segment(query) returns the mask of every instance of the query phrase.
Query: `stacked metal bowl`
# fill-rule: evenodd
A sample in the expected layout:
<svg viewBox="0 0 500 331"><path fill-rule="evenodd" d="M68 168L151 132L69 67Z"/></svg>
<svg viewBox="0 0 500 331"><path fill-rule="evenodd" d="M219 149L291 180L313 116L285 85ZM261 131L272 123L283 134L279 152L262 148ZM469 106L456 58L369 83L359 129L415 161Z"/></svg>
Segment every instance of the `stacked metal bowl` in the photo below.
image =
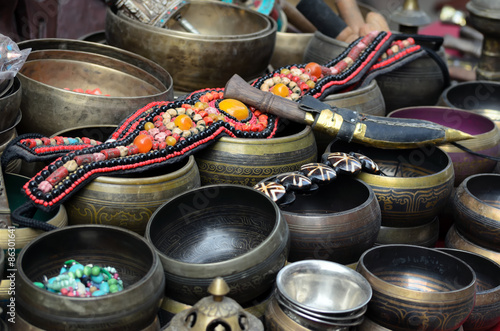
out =
<svg viewBox="0 0 500 331"><path fill-rule="evenodd" d="M274 308L269 308L266 314L266 322L269 321L268 328L272 330L295 330L299 329L324 330L347 330L362 323L367 309L367 305L372 296L372 290L367 280L357 272L347 267L337 263L319 260L303 260L285 266L278 274L276 282L276 291L274 299Z"/></svg>
<svg viewBox="0 0 500 331"><path fill-rule="evenodd" d="M17 136L16 126L20 121L22 116L20 109L22 90L21 83L17 77L0 82L0 157L8 144L8 143ZM8 166L4 171L15 172L16 168L20 165L20 161L11 163Z"/></svg>

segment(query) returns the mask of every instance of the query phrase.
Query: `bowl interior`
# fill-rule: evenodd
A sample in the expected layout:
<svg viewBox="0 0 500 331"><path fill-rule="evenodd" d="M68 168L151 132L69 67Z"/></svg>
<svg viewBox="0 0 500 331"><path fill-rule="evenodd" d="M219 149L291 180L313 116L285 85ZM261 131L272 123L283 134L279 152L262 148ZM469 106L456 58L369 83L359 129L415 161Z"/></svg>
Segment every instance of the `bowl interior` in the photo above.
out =
<svg viewBox="0 0 500 331"><path fill-rule="evenodd" d="M201 35L245 35L257 33L265 29L269 28L270 24L268 20L263 16L247 9L240 8L222 3L218 3L211 1L191 1L189 7L181 13L182 17L188 21L199 31ZM186 31L177 20L173 19L167 22L167 27L172 30L186 32Z"/></svg>
<svg viewBox="0 0 500 331"><path fill-rule="evenodd" d="M160 93L159 89L139 78L118 69L84 61L78 61L63 59L40 59L27 61L23 66L20 73L36 81L61 89L68 88L72 90L77 88L94 90L98 88L102 91L103 95L108 95L112 97L128 97L147 96Z"/></svg>
<svg viewBox="0 0 500 331"><path fill-rule="evenodd" d="M495 125L493 121L485 116L462 110L443 107L410 107L396 110L388 114L388 117L405 118L426 120L474 135L486 133L494 129Z"/></svg>
<svg viewBox="0 0 500 331"><path fill-rule="evenodd" d="M476 284L477 294L494 289L500 289L500 278L497 276L500 275L500 265L481 255L466 251L455 249L441 248L441 250L462 260L472 268L476 274L477 279Z"/></svg>
<svg viewBox="0 0 500 331"><path fill-rule="evenodd" d="M365 155L377 163L384 177L397 177L410 178L428 176L443 171L450 164L450 160L444 151L434 147L418 149L380 149L352 143L348 143L337 140L331 143L328 148L326 153L337 152L356 152Z"/></svg>
<svg viewBox="0 0 500 331"><path fill-rule="evenodd" d="M450 87L446 92L445 97L451 106L467 110L479 110L488 109L500 111L500 84L493 82L479 81L481 82L470 82L460 83Z"/></svg>
<svg viewBox="0 0 500 331"><path fill-rule="evenodd" d="M152 216L149 226L149 235L153 244L159 252L168 258L186 263L201 264L215 263L236 258L256 248L269 237L277 225L277 211L275 205L262 194L252 189L235 185L227 186L214 185L204 187L190 191L171 200L159 208Z"/></svg>
<svg viewBox="0 0 500 331"><path fill-rule="evenodd" d="M398 287L421 292L447 292L460 290L470 285L475 281L475 277L470 267L460 260L454 257L434 249L429 249L417 246L407 245L387 245L385 246L379 246L368 251L361 257L364 267L375 276L387 283Z"/></svg>
<svg viewBox="0 0 500 331"><path fill-rule="evenodd" d="M64 228L60 231L54 231L40 237L25 247L21 261L21 267L28 278L33 281L42 281L45 274L48 278L58 275L65 261L72 259L84 265L89 263L103 267L108 266L115 267L124 283L124 289L140 280L151 270L154 259L153 252L147 244L136 235L127 231L117 229L111 226L73 226Z"/></svg>
<svg viewBox="0 0 500 331"><path fill-rule="evenodd" d="M355 311L366 305L371 298L372 293L371 288L367 281L359 274L355 271L338 263L318 260L303 260L286 266L278 273L277 282L278 289L282 295L296 305L315 311L326 313L345 313L351 311Z"/></svg>
<svg viewBox="0 0 500 331"><path fill-rule="evenodd" d="M317 190L307 194L296 193L294 203L287 205L280 206L280 210L288 212L307 214L322 214L341 213L360 206L367 201L370 195L369 188L361 182L353 178L345 177L340 177L329 185L320 186Z"/></svg>
<svg viewBox="0 0 500 331"><path fill-rule="evenodd" d="M499 208L498 212L500 216L500 175L494 175L482 174L470 178L467 182L467 188L471 194L481 201L494 207Z"/></svg>

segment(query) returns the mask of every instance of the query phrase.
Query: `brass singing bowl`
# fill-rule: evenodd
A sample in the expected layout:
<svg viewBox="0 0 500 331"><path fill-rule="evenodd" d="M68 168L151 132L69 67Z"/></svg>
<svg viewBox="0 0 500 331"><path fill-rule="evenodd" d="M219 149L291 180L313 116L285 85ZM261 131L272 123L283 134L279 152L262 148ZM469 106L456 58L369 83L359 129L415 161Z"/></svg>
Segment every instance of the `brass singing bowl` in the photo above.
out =
<svg viewBox="0 0 500 331"><path fill-rule="evenodd" d="M166 202L154 212L147 225L145 236L154 246L161 259L167 281L164 295L177 301L192 305L202 298L208 296L207 288L215 277L223 277L230 289L228 296L244 306L251 302L270 290L274 284L277 273L285 265L289 250L289 232L287 224L276 204L264 194L247 186L226 184L204 186L184 192Z"/></svg>
<svg viewBox="0 0 500 331"><path fill-rule="evenodd" d="M427 247L434 247L439 237L440 222L438 217L436 216L433 220L425 224L413 227L395 227L381 226L376 240L375 245L402 244L406 244Z"/></svg>
<svg viewBox="0 0 500 331"><path fill-rule="evenodd" d="M227 3L211 1L191 1L189 9L183 13L183 18L189 21L201 34L187 33L176 20L171 20L167 28L160 28L148 25L118 14L108 8L106 18L106 37L109 44L134 52L150 59L164 67L172 76L175 90L190 92L197 89L223 87L233 74L238 74L246 80L257 78L265 72L271 58L276 38L277 24L273 19L256 11Z"/></svg>
<svg viewBox="0 0 500 331"><path fill-rule="evenodd" d="M380 208L376 197L369 185L357 179L340 177L329 185L322 186L316 191L311 194L295 194L296 198L292 204L279 206L287 222L290 230L291 242L289 257L289 262L311 259L327 260L343 264L348 264L356 262L364 251L373 246L380 228L381 220Z"/></svg>
<svg viewBox="0 0 500 331"><path fill-rule="evenodd" d="M275 138L267 139L249 139L243 138L221 137L217 142L197 153L195 158L199 168L202 185L213 184L235 184L251 186L268 177L282 173L299 170L303 164L316 161L317 149L313 132L310 127L281 119Z"/></svg>
<svg viewBox="0 0 500 331"><path fill-rule="evenodd" d="M453 188L454 174L452 162L449 156L439 148L433 146L411 149L381 149L353 143L348 143L335 139L327 148L326 153L337 152L358 152L374 160L379 166L385 175L378 175L362 172L356 177L371 186L379 202L382 216L382 226L395 227L414 227L427 224L434 219L445 206Z"/></svg>
<svg viewBox="0 0 500 331"><path fill-rule="evenodd" d="M374 247L368 250L361 256L356 270L368 280L373 290L373 295L370 301L366 315L374 322L391 330L401 331L422 328L426 330L455 330L463 324L473 309L476 291L476 276L471 267L461 260L453 256L434 249L410 245L386 245Z"/></svg>
<svg viewBox="0 0 500 331"><path fill-rule="evenodd" d="M54 331L71 329L96 330L140 330L148 326L155 320L158 308L162 300L165 281L160 261L151 244L142 237L130 231L113 226L91 225L70 226L43 234L26 246L20 253L17 261L18 271L16 279L16 313L29 323L40 328ZM123 291L103 296L86 298L62 296L37 287L32 282L41 282L44 276L53 277L59 274L62 265L71 258L85 265L89 263L101 266L114 266L124 283Z"/></svg>
<svg viewBox="0 0 500 331"><path fill-rule="evenodd" d="M438 105L466 110L486 116L495 122L497 126L500 126L500 83L492 81L473 81L471 82L460 82L449 87L443 91L440 97Z"/></svg>
<svg viewBox="0 0 500 331"><path fill-rule="evenodd" d="M500 174L495 174L478 174L467 177L460 185L457 189L452 203L453 207L454 223L458 230L470 241L480 246L500 252Z"/></svg>
<svg viewBox="0 0 500 331"><path fill-rule="evenodd" d="M0 132L2 132L13 126L19 114L19 109L21 104L22 96L22 86L20 81L18 77L14 77L12 81L13 83L8 92L4 95L0 97ZM0 134L0 143L2 140L2 134Z"/></svg>
<svg viewBox="0 0 500 331"><path fill-rule="evenodd" d="M199 172L193 155L181 161L144 172L127 175L112 176L106 175L97 177L81 189L64 203L67 210L70 225L97 224L119 226L143 235L147 224L153 212L167 200L183 192L201 186ZM85 126L73 128L56 133L55 135L70 137L86 137L103 142L114 132L117 126L106 126Z"/></svg>
<svg viewBox="0 0 500 331"><path fill-rule="evenodd" d="M438 249L462 260L470 266L474 271L477 277L476 290L476 298L474 308L472 312L463 325L464 330L469 331L483 331L490 330L500 322L500 278L497 276L500 275L500 265L493 261L483 256L478 254L457 249L441 248Z"/></svg>
<svg viewBox="0 0 500 331"><path fill-rule="evenodd" d="M59 39L20 42L20 48L33 48L31 53L18 75L23 87L21 107L23 118L19 126L19 133L36 132L49 135L67 128L85 125L99 125L103 124L116 125L133 112L154 101L163 101L173 98L172 80L168 72L155 63L135 54L113 47L85 41ZM74 89L78 88L94 90L99 87L104 95L95 95L64 90L64 88Z"/></svg>
<svg viewBox="0 0 500 331"><path fill-rule="evenodd" d="M7 198L9 206L8 207L11 212L19 207L28 201L22 190L23 185L30 179L27 177L12 173L5 173L4 171L3 175L5 186L4 190L0 191L0 196L4 194ZM64 205L61 205L50 212L45 212L37 209L32 218L60 228L66 227L68 224L68 218L66 209ZM17 254L27 245L39 236L45 233L45 231L26 227L20 228L16 226L15 231L15 236L14 247ZM12 242L12 238L9 240L9 230L6 228L0 228L0 247L5 250L10 246L8 241Z"/></svg>
<svg viewBox="0 0 500 331"><path fill-rule="evenodd" d="M458 249L478 254L487 258L499 264L500 264L500 252L495 251L478 245L472 242L465 238L461 232L459 232L455 225L452 225L448 231L445 238L445 247L448 248Z"/></svg>
<svg viewBox="0 0 500 331"><path fill-rule="evenodd" d="M388 117L421 119L426 120L468 133L474 136L474 139L463 140L457 143L475 152L496 157L500 157L500 128L490 119L482 115L467 111L453 108L434 106L425 106L421 107L412 107L404 108L393 111L387 115ZM451 157L455 174L454 186L458 186L463 180L471 175L481 173L488 173L493 171L497 163L496 161L471 154L450 144L446 144L439 147Z"/></svg>

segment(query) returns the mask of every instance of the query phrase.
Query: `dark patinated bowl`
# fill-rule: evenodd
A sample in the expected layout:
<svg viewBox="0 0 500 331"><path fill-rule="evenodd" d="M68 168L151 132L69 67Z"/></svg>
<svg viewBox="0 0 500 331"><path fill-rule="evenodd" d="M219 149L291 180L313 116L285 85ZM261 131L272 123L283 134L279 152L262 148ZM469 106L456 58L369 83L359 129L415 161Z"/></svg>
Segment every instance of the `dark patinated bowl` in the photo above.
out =
<svg viewBox="0 0 500 331"><path fill-rule="evenodd" d="M165 295L177 301L192 305L202 298L208 295L206 290L214 278L219 276L224 278L230 288L229 296L242 305L250 302L269 290L273 286L277 273L286 263L290 244L288 226L277 205L264 194L252 188L240 185L225 184L205 186L182 193L163 204L153 214L147 226L145 236L155 247L163 264L167 283Z"/></svg>
<svg viewBox="0 0 500 331"><path fill-rule="evenodd" d="M3 140L1 132L2 132L12 127L15 123L19 115L19 109L21 104L22 96L22 87L19 78L15 77L12 80L12 84L8 91L2 96L0 96L0 142Z"/></svg>
<svg viewBox="0 0 500 331"><path fill-rule="evenodd" d="M500 156L500 130L491 119L482 115L467 111L458 109L443 107L432 107L413 107L398 109L388 114L388 117L421 119L426 120L468 133L474 136L474 139L463 140L458 143L474 152L496 157ZM439 147L449 154L452 160L455 173L455 181L454 186L457 186L467 177L474 174L492 172L496 165L496 161L471 154L450 144L446 144Z"/></svg>
<svg viewBox="0 0 500 331"><path fill-rule="evenodd" d="M440 220L436 216L433 220L425 224L413 227L395 227L381 226L378 235L375 245L400 244L404 244L428 247L434 247L439 237L439 232Z"/></svg>
<svg viewBox="0 0 500 331"><path fill-rule="evenodd" d="M490 330L500 322L500 265L493 261L483 256L474 253L456 249L440 248L440 250L456 257L462 260L470 266L474 271L477 277L476 290L476 299L473 311L466 321L463 325L464 330L469 331L483 331Z"/></svg>
<svg viewBox="0 0 500 331"><path fill-rule="evenodd" d="M492 260L500 265L500 252L495 251L478 245L466 239L461 232L459 232L455 225L452 225L448 231L445 238L445 247L450 248L458 249L478 254Z"/></svg>
<svg viewBox="0 0 500 331"><path fill-rule="evenodd" d="M500 252L500 174L479 174L470 176L465 179L457 189L452 203L455 225L465 238L478 245Z"/></svg>
<svg viewBox="0 0 500 331"><path fill-rule="evenodd" d="M16 312L28 323L41 329L58 331L71 329L86 330L142 330L154 322L164 292L165 280L160 261L152 245L139 235L127 230L112 226L92 225L70 226L43 234L30 243L20 252L17 262L18 271L16 279ZM86 298L62 296L37 287L32 282L41 282L44 276L51 277L58 275L63 264L71 258L84 265L89 263L103 267L111 266L117 269L124 286L123 291L103 296Z"/></svg>
<svg viewBox="0 0 500 331"><path fill-rule="evenodd" d="M338 152L358 152L374 160L379 166L385 175L378 175L365 172L361 173L356 177L371 186L379 202L382 216L382 225L392 227L413 227L427 224L435 218L445 205L452 190L454 178L454 172L450 157L440 149L432 146L413 149L382 149L335 140L328 147L325 153Z"/></svg>
<svg viewBox="0 0 500 331"><path fill-rule="evenodd" d="M360 258L357 269L369 282L373 290L373 295L368 307L367 316L374 322L390 329L400 331L404 330L451 331L455 330L462 325L470 314L474 306L476 290L476 276L471 267L461 260L453 256L434 249L410 245L384 245L369 249Z"/></svg>
<svg viewBox="0 0 500 331"><path fill-rule="evenodd" d="M279 206L288 224L290 230L291 242L289 261L297 261L309 259L316 259L327 260L343 264L348 264L356 262L365 250L372 247L377 237L381 222L380 208L376 197L371 187L358 179L347 177L342 177L327 185L320 186L318 190L310 194L295 194L296 198L292 204Z"/></svg>
<svg viewBox="0 0 500 331"><path fill-rule="evenodd" d="M449 87L443 91L439 100L439 105L466 110L483 115L493 120L499 127L500 123L500 82L490 81L469 81L467 82L460 82Z"/></svg>

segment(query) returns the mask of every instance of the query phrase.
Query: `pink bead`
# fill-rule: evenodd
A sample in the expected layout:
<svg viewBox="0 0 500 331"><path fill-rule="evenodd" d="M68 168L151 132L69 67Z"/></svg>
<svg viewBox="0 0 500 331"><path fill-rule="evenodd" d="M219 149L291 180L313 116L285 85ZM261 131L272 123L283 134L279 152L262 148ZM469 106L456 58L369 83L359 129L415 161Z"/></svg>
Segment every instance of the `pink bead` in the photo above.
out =
<svg viewBox="0 0 500 331"><path fill-rule="evenodd" d="M39 189L44 193L50 192L52 190L53 186L47 181L42 181L38 186Z"/></svg>
<svg viewBox="0 0 500 331"><path fill-rule="evenodd" d="M102 153L94 153L93 155L96 162L99 161L105 160L106 158L104 154Z"/></svg>

